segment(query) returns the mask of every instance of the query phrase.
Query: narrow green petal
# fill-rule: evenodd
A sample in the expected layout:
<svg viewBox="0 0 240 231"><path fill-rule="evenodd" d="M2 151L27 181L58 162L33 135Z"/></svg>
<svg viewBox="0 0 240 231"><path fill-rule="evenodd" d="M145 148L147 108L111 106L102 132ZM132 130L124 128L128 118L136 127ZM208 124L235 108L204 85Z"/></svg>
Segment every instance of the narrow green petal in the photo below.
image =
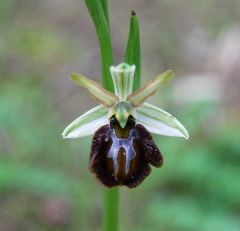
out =
<svg viewBox="0 0 240 231"><path fill-rule="evenodd" d="M100 105L85 113L76 119L65 128L62 134L63 138L77 138L90 135L94 133L98 128L108 123L109 123L108 116L108 109L101 105Z"/></svg>
<svg viewBox="0 0 240 231"><path fill-rule="evenodd" d="M143 124L149 131L149 132L161 135L170 136L183 137L187 139L189 138L189 135L187 131L183 125L173 116L167 112L150 104L146 103L144 103L141 107L137 108L137 123Z"/></svg>
<svg viewBox="0 0 240 231"><path fill-rule="evenodd" d="M71 75L71 79L74 83L83 87L87 89L91 94L96 101L102 104L106 107L109 108L113 107L116 102L118 101L118 97L105 89L100 85L96 82L81 75L76 73L72 73Z"/></svg>
<svg viewBox="0 0 240 231"><path fill-rule="evenodd" d="M138 90L129 95L127 99L132 106L136 108L142 105L147 98L148 98L156 92L159 87L166 83L173 78L173 72L170 70L168 70L155 78L155 79L148 82L142 87Z"/></svg>

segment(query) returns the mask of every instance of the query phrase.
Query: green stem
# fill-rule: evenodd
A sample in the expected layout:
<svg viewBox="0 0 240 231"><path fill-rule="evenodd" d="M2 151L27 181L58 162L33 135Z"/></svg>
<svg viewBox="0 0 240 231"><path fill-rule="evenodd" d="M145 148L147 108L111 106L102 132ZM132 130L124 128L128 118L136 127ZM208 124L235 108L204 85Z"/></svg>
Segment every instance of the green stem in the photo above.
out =
<svg viewBox="0 0 240 231"><path fill-rule="evenodd" d="M110 32L109 23L108 4L108 0L85 0L87 6L90 14L94 23L98 38L100 48L101 58L102 73L103 85L107 90L114 92L113 84L110 73L109 69L112 64L113 66L113 54L112 50ZM105 188L104 191L104 203L103 226L103 231L118 231L118 222L119 200L119 188L109 189Z"/></svg>
<svg viewBox="0 0 240 231"><path fill-rule="evenodd" d="M113 66L113 54L111 42L109 17L108 10L108 0L85 0L88 10L94 23L98 38L100 48L103 86L108 90L114 92L113 84L110 73L109 69L112 64ZM135 91L140 85L140 76L141 72L140 59L140 45L139 32L138 21L136 16L134 12L132 11L130 22L130 25L128 43L125 57L125 61L130 64L136 64L136 69L135 78L133 88ZM118 227L119 195L119 188L115 188L111 189L104 189L104 204L103 225L104 231L118 231Z"/></svg>
<svg viewBox="0 0 240 231"><path fill-rule="evenodd" d="M103 221L104 227L104 231L117 231L119 222L118 221L119 202L119 188L115 188L111 189L105 189L104 192L104 216Z"/></svg>

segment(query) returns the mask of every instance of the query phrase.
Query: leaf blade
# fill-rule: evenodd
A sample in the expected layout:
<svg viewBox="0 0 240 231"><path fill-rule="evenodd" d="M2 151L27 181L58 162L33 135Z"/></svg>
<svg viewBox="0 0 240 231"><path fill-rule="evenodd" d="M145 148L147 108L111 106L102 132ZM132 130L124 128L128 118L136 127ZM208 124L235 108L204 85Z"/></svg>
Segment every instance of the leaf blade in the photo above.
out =
<svg viewBox="0 0 240 231"><path fill-rule="evenodd" d="M107 5L102 3L100 0L85 0L86 5L95 27L99 43L101 59L102 79L104 88L112 92L114 92L113 83L111 77L111 75L109 69L112 64L113 66L113 54L111 42L110 32L107 19L106 16L107 15L106 8Z"/></svg>
<svg viewBox="0 0 240 231"><path fill-rule="evenodd" d="M128 41L126 50L125 55L125 62L131 65L135 65L136 67L134 81L133 87L133 91L134 91L140 87L141 71L141 58L140 39L140 35L138 19L134 11L131 12L130 20L129 33L128 37Z"/></svg>

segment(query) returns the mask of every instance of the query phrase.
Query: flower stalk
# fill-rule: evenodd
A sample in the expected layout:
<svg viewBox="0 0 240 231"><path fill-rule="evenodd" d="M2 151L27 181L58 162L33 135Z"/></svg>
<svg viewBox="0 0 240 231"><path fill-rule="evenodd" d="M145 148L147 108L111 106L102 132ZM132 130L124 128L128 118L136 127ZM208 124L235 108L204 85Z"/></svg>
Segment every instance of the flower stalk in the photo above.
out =
<svg viewBox="0 0 240 231"><path fill-rule="evenodd" d="M110 32L109 21L108 4L108 0L85 0L87 6L90 14L94 23L98 38L99 42L101 57L102 75L103 87L112 92L114 90L110 72L109 71L110 66L113 64L113 54L112 50ZM134 12L132 11L131 15L128 42L126 51L125 60L127 63L136 65L135 76L135 80L133 84L133 90L139 88L140 84L140 47L139 30L138 21L136 16ZM104 225L104 231L118 231L119 190L120 188L116 187L112 189L104 189L104 215L103 219Z"/></svg>
<svg viewBox="0 0 240 231"><path fill-rule="evenodd" d="M109 69L113 62L113 54L111 42L110 31L109 15L108 10L108 0L84 0L87 6L95 27L97 34L99 42L101 58L102 76L103 87L108 90L112 92L114 91L113 83L111 77ZM103 223L103 227L104 231L118 231L118 222L119 200L119 189L120 188L116 187L112 189L104 189L104 206ZM134 51L131 50L131 57L135 56L134 55Z"/></svg>

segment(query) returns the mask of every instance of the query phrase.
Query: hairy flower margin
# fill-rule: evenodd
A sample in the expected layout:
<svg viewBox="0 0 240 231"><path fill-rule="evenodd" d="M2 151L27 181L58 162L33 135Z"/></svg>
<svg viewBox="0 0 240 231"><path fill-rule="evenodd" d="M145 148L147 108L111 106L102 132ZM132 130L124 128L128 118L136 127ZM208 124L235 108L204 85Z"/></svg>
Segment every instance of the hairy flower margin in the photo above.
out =
<svg viewBox="0 0 240 231"><path fill-rule="evenodd" d="M173 73L169 70L158 76L155 79L148 82L142 87L134 92L132 92L132 88L134 79L135 65L129 65L123 62L117 66L110 67L110 70L114 85L115 94L108 91L96 82L76 73L71 73L71 79L74 83L87 89L91 95L100 105L93 108L76 119L66 127L62 134L63 138L77 138L94 134L90 157L90 168L96 175L103 184L110 187L118 185L125 185L129 187L135 187L142 182L145 177L150 173L149 163L156 167L161 167L163 159L149 132L160 135L189 138L188 132L180 122L173 116L167 112L155 106L144 102L164 84L173 78Z"/></svg>

